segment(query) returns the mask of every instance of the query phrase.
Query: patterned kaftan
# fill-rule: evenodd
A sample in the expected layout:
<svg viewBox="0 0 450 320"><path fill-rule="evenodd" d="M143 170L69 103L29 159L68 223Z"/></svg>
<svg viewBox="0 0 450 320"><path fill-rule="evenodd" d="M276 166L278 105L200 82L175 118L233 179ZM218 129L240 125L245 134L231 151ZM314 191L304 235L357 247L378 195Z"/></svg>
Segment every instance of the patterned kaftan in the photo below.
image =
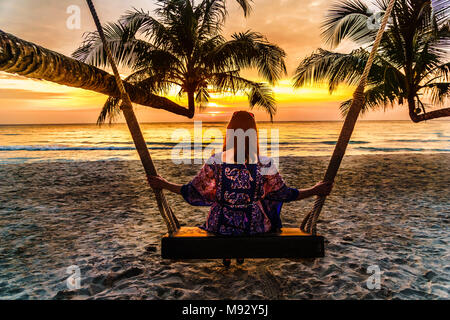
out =
<svg viewBox="0 0 450 320"><path fill-rule="evenodd" d="M281 228L280 212L283 203L293 201L298 197L299 190L287 187L277 170L263 170L269 168L273 168L271 158L260 157L260 164L242 164L220 163L221 155L209 159L195 178L189 183L182 187L181 192L185 200L190 204L196 206L211 206L206 222L201 228L210 232L223 235L257 234L274 231Z"/></svg>

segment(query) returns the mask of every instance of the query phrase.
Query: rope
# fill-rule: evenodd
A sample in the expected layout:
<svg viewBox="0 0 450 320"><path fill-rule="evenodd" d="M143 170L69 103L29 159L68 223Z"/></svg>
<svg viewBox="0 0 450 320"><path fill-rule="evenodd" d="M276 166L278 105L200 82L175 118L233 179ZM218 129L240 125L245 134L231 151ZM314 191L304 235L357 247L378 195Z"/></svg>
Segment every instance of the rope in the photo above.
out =
<svg viewBox="0 0 450 320"><path fill-rule="evenodd" d="M367 80L370 71L387 24L389 18L395 4L395 0L390 0L389 4L387 8L380 27L378 31L371 51L360 81L353 95L353 100L340 134L339 138L332 156L323 181L334 181L352 134L355 125L364 102L364 90ZM327 197L316 197L312 210L308 213L302 222L300 227L302 231L315 235L316 235L316 225L326 198Z"/></svg>
<svg viewBox="0 0 450 320"><path fill-rule="evenodd" d="M116 64L106 40L103 30L92 0L86 0L98 31L99 35L101 39L111 67L113 71L116 82L122 98L121 110L122 110L137 150L147 175L156 176L157 172L140 129L139 124L133 110L131 99L125 89L123 82L121 78ZM180 227L179 223L168 203L162 190L154 190L155 195L158 207L163 219L167 226L169 234L176 232Z"/></svg>

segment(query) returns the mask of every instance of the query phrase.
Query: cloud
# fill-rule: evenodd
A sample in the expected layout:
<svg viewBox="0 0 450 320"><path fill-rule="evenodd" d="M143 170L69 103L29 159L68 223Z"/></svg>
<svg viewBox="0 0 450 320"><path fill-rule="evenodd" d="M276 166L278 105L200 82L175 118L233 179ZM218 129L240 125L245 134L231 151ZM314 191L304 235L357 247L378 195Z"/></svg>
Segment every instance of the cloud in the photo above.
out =
<svg viewBox="0 0 450 320"><path fill-rule="evenodd" d="M226 25L225 32L228 33L251 29L262 33L267 36L268 40L277 44L287 51L287 64L289 73L292 74L300 59L309 54L317 48L322 46L320 25L326 12L324 9L328 7L330 1L319 0L315 1L307 0L259 0L254 2L254 10L250 17L246 19L242 17L237 8L234 8Z"/></svg>
<svg viewBox="0 0 450 320"><path fill-rule="evenodd" d="M70 55L82 42L82 36L84 32L96 30L85 0L26 0L0 1L0 2L0 29L6 32L11 33L25 40L33 42L66 55ZM96 8L102 22L115 21L127 10L133 7L151 9L155 7L149 0L105 0L95 2ZM79 6L81 14L81 28L72 30L67 28L66 23L70 15L67 11L68 6Z"/></svg>
<svg viewBox="0 0 450 320"><path fill-rule="evenodd" d="M21 89L0 89L0 100L39 100L56 99L65 98L69 97L64 93L50 92L41 92L29 90Z"/></svg>

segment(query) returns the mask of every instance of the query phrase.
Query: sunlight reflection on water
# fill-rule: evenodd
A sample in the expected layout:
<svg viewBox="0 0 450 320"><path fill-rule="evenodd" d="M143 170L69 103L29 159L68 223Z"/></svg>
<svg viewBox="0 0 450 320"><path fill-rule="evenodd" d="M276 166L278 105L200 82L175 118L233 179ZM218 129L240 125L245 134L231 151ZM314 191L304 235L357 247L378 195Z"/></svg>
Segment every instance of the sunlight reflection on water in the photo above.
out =
<svg viewBox="0 0 450 320"><path fill-rule="evenodd" d="M36 125L0 126L0 163L16 163L50 161L85 161L138 160L127 126L123 124L116 124L111 126L81 125ZM401 153L420 152L429 153L450 152L450 121L430 121L426 123L414 124L409 121L360 121L356 127L347 154ZM329 156L332 152L342 126L342 122L279 122L274 124L268 123L259 123L259 129L268 133L268 146L270 151L270 135L272 129L279 129L279 156ZM171 159L172 149L181 141L172 139L172 135L176 129L186 129L194 140L194 123L155 123L153 124L142 124L142 130L152 155L153 159ZM225 123L203 123L202 128L203 134L210 129L216 129L225 134ZM223 139L211 137L203 141L203 148L214 142L213 146L220 147ZM189 158L195 157L193 151Z"/></svg>

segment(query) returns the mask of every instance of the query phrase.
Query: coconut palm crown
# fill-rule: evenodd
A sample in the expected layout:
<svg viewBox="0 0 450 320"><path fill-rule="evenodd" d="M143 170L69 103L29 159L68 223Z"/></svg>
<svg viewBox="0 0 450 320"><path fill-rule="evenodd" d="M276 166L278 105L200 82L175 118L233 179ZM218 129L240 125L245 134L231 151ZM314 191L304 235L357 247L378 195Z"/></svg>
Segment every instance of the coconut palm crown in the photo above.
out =
<svg viewBox="0 0 450 320"><path fill-rule="evenodd" d="M450 44L449 6L446 0L397 0L390 20L381 42L379 50L369 75L362 112L397 105L407 104L411 121L418 122L435 118L450 116L450 108L443 108L448 100L450 92L450 64L449 60ZM358 84L369 55L369 51L377 30L377 19L382 17L387 7L388 0L375 0L377 15L368 5L369 1L351 0L340 0L334 4L327 14L322 26L324 42L334 48L345 39L350 39L362 47L347 54L320 49L304 59L299 65L294 76L295 86L299 87L314 82L327 82L331 94L341 84L356 85ZM341 103L342 114L347 112L352 100ZM437 110L428 110L435 107L442 108Z"/></svg>
<svg viewBox="0 0 450 320"><path fill-rule="evenodd" d="M180 97L186 95L188 99L188 117L194 117L196 107L201 108L206 107L211 93L232 93L245 92L248 96L250 107L256 106L265 109L272 119L276 111L275 99L269 85L275 84L286 72L284 51L276 45L271 43L260 33L249 31L233 34L230 40L226 40L221 34L227 14L225 0L204 0L197 4L189 0L158 0L158 7L154 12L154 16L147 12L135 9L125 13L118 22L106 24L103 28L114 58L123 67L129 68L132 72L126 80L138 88L153 94L167 94L176 87ZM75 58L87 63L101 67L107 65L107 58L97 31L85 34L85 42L72 54ZM120 111L119 107L120 99L116 97L109 97L97 121L102 124L108 117L111 122ZM245 68L256 68L260 77L267 82L252 81L241 76L240 71ZM249 2L240 0L246 14L249 10Z"/></svg>

